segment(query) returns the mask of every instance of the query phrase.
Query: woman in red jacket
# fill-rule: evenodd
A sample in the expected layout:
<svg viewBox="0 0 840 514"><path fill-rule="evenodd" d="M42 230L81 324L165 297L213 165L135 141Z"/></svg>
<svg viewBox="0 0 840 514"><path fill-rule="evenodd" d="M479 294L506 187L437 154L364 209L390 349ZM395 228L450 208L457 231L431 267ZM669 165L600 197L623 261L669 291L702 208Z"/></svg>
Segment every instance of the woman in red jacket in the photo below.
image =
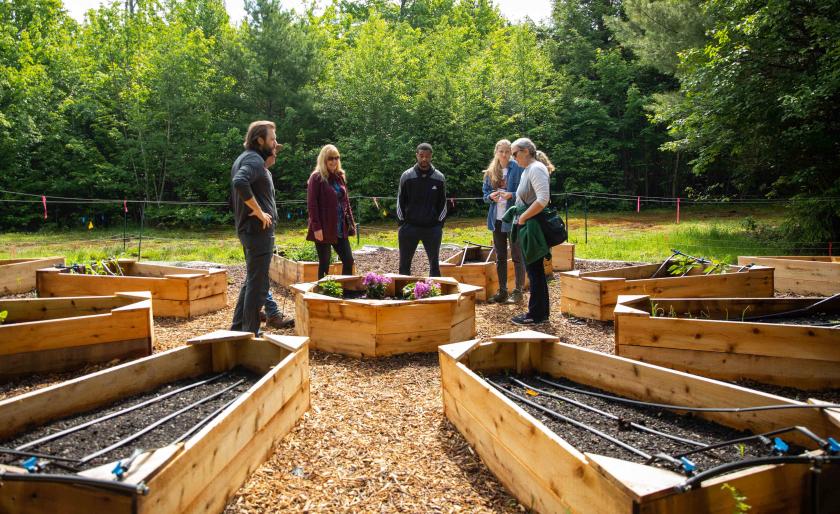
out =
<svg viewBox="0 0 840 514"><path fill-rule="evenodd" d="M326 145L321 150L318 156L316 167L310 176L307 184L308 228L307 240L314 241L319 259L318 279L328 274L331 257L331 247L335 249L338 256L342 263L342 275L352 275L354 261L348 237L355 235L355 223L350 205L345 178L345 173L341 166L339 151L334 145Z"/></svg>

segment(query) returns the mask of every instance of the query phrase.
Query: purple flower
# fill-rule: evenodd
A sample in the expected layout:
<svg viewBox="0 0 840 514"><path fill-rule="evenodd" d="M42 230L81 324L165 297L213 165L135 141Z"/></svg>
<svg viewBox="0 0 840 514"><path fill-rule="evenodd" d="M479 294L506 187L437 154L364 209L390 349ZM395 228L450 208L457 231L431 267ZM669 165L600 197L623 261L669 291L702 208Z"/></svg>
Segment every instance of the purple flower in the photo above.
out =
<svg viewBox="0 0 840 514"><path fill-rule="evenodd" d="M365 287L372 285L379 285L383 286L391 283L391 278L371 272L364 275L362 283Z"/></svg>
<svg viewBox="0 0 840 514"><path fill-rule="evenodd" d="M386 285L391 283L392 280L388 277L371 272L368 272L363 278L362 283L366 290L366 297L373 299L381 299L385 297L385 291Z"/></svg>

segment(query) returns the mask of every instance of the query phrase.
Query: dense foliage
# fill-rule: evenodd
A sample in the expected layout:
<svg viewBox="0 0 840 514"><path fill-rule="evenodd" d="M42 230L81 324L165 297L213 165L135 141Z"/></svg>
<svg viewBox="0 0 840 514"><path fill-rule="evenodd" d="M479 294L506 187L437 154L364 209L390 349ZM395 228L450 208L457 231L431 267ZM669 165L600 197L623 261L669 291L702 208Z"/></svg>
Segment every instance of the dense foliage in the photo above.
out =
<svg viewBox="0 0 840 514"><path fill-rule="evenodd" d="M279 0L247 0L247 19L232 27L221 0L136 0L129 12L121 0L89 12L81 25L68 16L59 0L6 0L0 3L0 189L67 197L148 199L147 223L197 225L227 220L226 208L217 205L167 206L166 201L227 202L230 165L240 150L245 128L252 119L274 119L284 148L273 171L279 200L300 200L320 146L329 142L339 146L352 194L394 197L400 173L412 164L415 144L426 140L435 146L434 162L447 176L450 196L476 197L496 139L527 135L551 156L557 168L555 190L624 193L629 195L801 198L794 225L807 238L823 240L840 236L840 200L840 174L837 169L840 146L840 0L761 2L746 0L556 0L551 24L510 24L488 0L336 0L323 11L296 14L282 9ZM51 221L74 225L95 216L100 223L122 215L122 205L69 202L53 204ZM26 203L0 202L0 227L34 228L45 224L35 196ZM362 220L392 213L393 200L355 204ZM283 218L300 219L302 204L282 204ZM485 208L480 202L459 202L454 211L479 213Z"/></svg>

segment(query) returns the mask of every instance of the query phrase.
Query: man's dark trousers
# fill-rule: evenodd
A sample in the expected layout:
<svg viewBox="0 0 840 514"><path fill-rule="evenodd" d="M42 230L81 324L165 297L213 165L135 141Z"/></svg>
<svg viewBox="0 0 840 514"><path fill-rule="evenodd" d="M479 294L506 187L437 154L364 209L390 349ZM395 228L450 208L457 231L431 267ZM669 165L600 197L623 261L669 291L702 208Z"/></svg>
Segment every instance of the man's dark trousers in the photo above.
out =
<svg viewBox="0 0 840 514"><path fill-rule="evenodd" d="M252 332L256 335L259 335L260 324L259 311L265 303L269 289L269 269L274 247L274 241L273 231L269 228L266 232L255 234L240 232L239 237L244 249L246 268L246 277L235 308L231 330Z"/></svg>
<svg viewBox="0 0 840 514"><path fill-rule="evenodd" d="M438 225L430 227L420 227L406 223L399 227L398 236L398 240L400 256L399 273L403 275L411 275L411 264L419 242L422 242L429 261L430 270L428 276L437 277L441 276L439 264L439 254L442 238L442 225Z"/></svg>

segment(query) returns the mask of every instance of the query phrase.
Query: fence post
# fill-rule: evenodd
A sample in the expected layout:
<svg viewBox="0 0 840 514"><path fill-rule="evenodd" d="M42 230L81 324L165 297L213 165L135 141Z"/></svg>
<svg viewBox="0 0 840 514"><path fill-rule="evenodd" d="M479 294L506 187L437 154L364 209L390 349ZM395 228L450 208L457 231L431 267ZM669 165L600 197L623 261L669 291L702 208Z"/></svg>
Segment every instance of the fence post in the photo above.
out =
<svg viewBox="0 0 840 514"><path fill-rule="evenodd" d="M569 229L568 218L568 194L565 198L565 222L567 233L567 239L570 231Z"/></svg>
<svg viewBox="0 0 840 514"><path fill-rule="evenodd" d="M141 259L142 239L143 232L144 220L146 203L144 200L141 204L141 212L140 227L138 245L138 259L137 257L138 263Z"/></svg>
<svg viewBox="0 0 840 514"><path fill-rule="evenodd" d="M585 224L585 244L588 244L588 196L585 196L584 206Z"/></svg>

